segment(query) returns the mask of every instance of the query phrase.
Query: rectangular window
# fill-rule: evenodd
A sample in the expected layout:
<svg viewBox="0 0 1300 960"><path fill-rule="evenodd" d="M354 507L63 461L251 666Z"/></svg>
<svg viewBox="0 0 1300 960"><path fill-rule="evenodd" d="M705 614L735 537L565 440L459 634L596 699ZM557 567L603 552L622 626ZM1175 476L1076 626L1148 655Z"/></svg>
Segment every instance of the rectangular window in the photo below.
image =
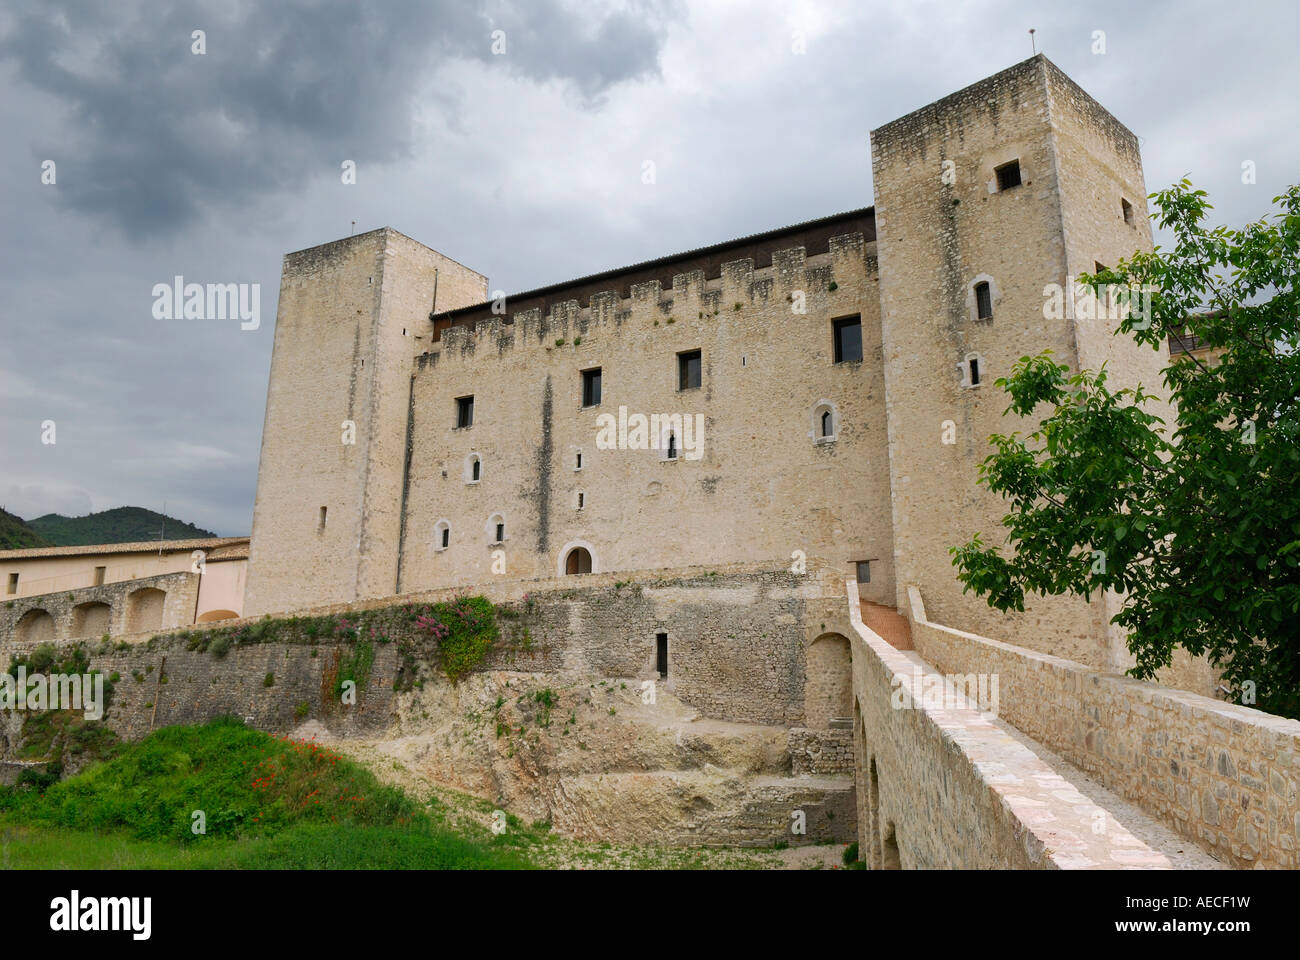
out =
<svg viewBox="0 0 1300 960"><path fill-rule="evenodd" d="M999 192L1021 185L1021 172L1018 160L1014 160L995 169Z"/></svg>
<svg viewBox="0 0 1300 960"><path fill-rule="evenodd" d="M327 510L327 506L320 506L319 511L318 530L323 531L326 525Z"/></svg>
<svg viewBox="0 0 1300 960"><path fill-rule="evenodd" d="M975 290L977 305L977 318L983 320L992 318L991 289L988 282L981 282L975 285Z"/></svg>
<svg viewBox="0 0 1300 960"><path fill-rule="evenodd" d="M474 404L474 400L473 396L460 397L456 399L456 424L457 428L467 428L473 425Z"/></svg>
<svg viewBox="0 0 1300 960"><path fill-rule="evenodd" d="M834 363L851 362L859 362L863 360L862 335L860 316L854 316L833 320Z"/></svg>
<svg viewBox="0 0 1300 960"><path fill-rule="evenodd" d="M658 633L656 639L656 668L661 678L666 678L668 670L668 635L665 633Z"/></svg>
<svg viewBox="0 0 1300 960"><path fill-rule="evenodd" d="M581 470L583 465L583 455L581 451L576 452L575 470Z"/></svg>
<svg viewBox="0 0 1300 960"><path fill-rule="evenodd" d="M16 594L19 580L19 573L10 573L8 579L7 594Z"/></svg>
<svg viewBox="0 0 1300 960"><path fill-rule="evenodd" d="M978 357L969 359L970 383L971 386L976 386L980 384L980 370Z"/></svg>
<svg viewBox="0 0 1300 960"><path fill-rule="evenodd" d="M577 496L577 509L583 509L585 504L585 497L583 492L579 492Z"/></svg>
<svg viewBox="0 0 1300 960"><path fill-rule="evenodd" d="M449 528L444 526L441 532L441 547L445 549L449 546Z"/></svg>
<svg viewBox="0 0 1300 960"><path fill-rule="evenodd" d="M600 367L582 372L582 406L587 407L600 405L601 400L602 373Z"/></svg>
<svg viewBox="0 0 1300 960"><path fill-rule="evenodd" d="M700 387L702 382L702 354L700 350L678 353L679 369L679 390L691 389Z"/></svg>
<svg viewBox="0 0 1300 960"><path fill-rule="evenodd" d="M500 543L504 542L504 523L496 523L496 538L495 542Z"/></svg>
<svg viewBox="0 0 1300 960"><path fill-rule="evenodd" d="M858 583L870 583L870 561L858 561L856 564L856 578Z"/></svg>
<svg viewBox="0 0 1300 960"><path fill-rule="evenodd" d="M94 573L94 586L104 585L106 573L106 566L96 566Z"/></svg>

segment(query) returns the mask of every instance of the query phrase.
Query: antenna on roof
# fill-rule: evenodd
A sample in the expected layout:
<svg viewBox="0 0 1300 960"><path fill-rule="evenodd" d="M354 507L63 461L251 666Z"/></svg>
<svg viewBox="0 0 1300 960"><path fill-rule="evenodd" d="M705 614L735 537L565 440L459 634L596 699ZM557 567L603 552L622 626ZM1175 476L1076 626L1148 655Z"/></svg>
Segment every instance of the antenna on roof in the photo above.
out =
<svg viewBox="0 0 1300 960"><path fill-rule="evenodd" d="M1034 36L1035 32L1035 28L1029 28L1028 32L1030 36L1031 40L1031 48L1033 52L1033 55L1036 55L1036 42Z"/></svg>
<svg viewBox="0 0 1300 960"><path fill-rule="evenodd" d="M355 234L355 227L356 221L352 219L351 223L350 236Z"/></svg>

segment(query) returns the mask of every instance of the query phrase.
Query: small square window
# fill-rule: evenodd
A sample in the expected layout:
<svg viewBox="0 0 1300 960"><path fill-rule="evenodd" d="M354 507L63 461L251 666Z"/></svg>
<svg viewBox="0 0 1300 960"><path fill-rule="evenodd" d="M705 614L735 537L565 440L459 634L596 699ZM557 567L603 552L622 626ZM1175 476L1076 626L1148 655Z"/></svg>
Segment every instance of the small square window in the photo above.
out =
<svg viewBox="0 0 1300 960"><path fill-rule="evenodd" d="M1022 181L1018 158L995 169L999 192L1021 185Z"/></svg>
<svg viewBox="0 0 1300 960"><path fill-rule="evenodd" d="M467 428L472 426L474 414L474 396L461 397L456 399L456 412L457 416L456 423L457 428Z"/></svg>
<svg viewBox="0 0 1300 960"><path fill-rule="evenodd" d="M859 362L863 360L862 336L860 316L855 316L833 320L834 363L851 362Z"/></svg>
<svg viewBox="0 0 1300 960"><path fill-rule="evenodd" d="M702 354L700 350L678 353L679 369L679 390L699 388L702 382Z"/></svg>
<svg viewBox="0 0 1300 960"><path fill-rule="evenodd" d="M981 282L976 284L974 289L976 298L977 318L981 320L992 319L993 315L990 284L986 282Z"/></svg>
<svg viewBox="0 0 1300 960"><path fill-rule="evenodd" d="M1134 225L1134 214L1132 205L1127 199L1121 198L1121 208L1124 221L1130 226Z"/></svg>
<svg viewBox="0 0 1300 960"><path fill-rule="evenodd" d="M856 564L856 578L858 583L868 583L871 581L870 572L870 561L858 561Z"/></svg>
<svg viewBox="0 0 1300 960"><path fill-rule="evenodd" d="M602 372L600 368L582 371L582 406L587 407L601 405Z"/></svg>

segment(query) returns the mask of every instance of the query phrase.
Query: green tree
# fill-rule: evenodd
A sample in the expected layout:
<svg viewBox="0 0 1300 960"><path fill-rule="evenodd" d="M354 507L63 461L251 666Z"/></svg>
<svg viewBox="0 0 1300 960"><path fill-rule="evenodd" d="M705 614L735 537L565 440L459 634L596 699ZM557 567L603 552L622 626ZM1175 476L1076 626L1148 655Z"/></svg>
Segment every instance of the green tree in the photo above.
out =
<svg viewBox="0 0 1300 960"><path fill-rule="evenodd" d="M1297 446L1300 354L1296 349L1300 294L1300 185L1273 200L1280 212L1239 229L1205 227L1208 197L1186 180L1152 196L1161 226L1173 231L1173 249L1138 254L1083 283L1149 285L1149 302L1133 301L1119 331L1154 349L1170 335L1198 338L1200 345L1224 350L1217 362L1189 356L1171 360L1162 375L1177 416L1170 425L1145 408L1151 396L1139 388L1108 389L1106 370L1073 372L1046 354L1021 358L1010 376L996 382L1011 398L1009 410L1024 417L1046 408L1037 431L990 437L995 450L982 464L980 482L1010 502L1005 550L987 544L979 534L951 552L965 587L1001 610L1023 610L1025 593L1090 596L1096 591L1118 591L1122 608L1112 621L1125 629L1136 664L1129 674L1147 680L1170 662L1175 647L1206 656L1220 669L1234 699L1286 716L1300 717L1300 452Z"/></svg>

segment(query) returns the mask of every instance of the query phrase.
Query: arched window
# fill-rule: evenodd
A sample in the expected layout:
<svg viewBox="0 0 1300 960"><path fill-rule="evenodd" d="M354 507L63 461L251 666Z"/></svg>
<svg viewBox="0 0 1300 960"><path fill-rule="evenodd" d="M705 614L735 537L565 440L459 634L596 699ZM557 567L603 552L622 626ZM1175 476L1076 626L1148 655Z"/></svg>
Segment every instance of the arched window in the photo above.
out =
<svg viewBox="0 0 1300 960"><path fill-rule="evenodd" d="M961 386L969 388L978 387L982 382L986 373L985 364L982 357L977 353L969 353L964 357L962 362L959 366L961 373Z"/></svg>
<svg viewBox="0 0 1300 960"><path fill-rule="evenodd" d="M441 551L449 548L450 534L450 526L448 521L444 519L437 522L434 529L434 547L435 551Z"/></svg>
<svg viewBox="0 0 1300 960"><path fill-rule="evenodd" d="M666 453L666 459L677 459L678 454L677 449L677 439L676 434L670 431L667 436Z"/></svg>
<svg viewBox="0 0 1300 960"><path fill-rule="evenodd" d="M817 402L811 410L811 428L810 435L816 443L828 443L836 441L840 417L835 404L828 400L823 399Z"/></svg>
<svg viewBox="0 0 1300 960"><path fill-rule="evenodd" d="M506 522L503 514L497 513L489 517L486 526L486 532L491 543L498 544L503 543L506 537Z"/></svg>
<svg viewBox="0 0 1300 960"><path fill-rule="evenodd" d="M475 459L472 464L471 477L472 481L477 481L480 479L481 465L481 461Z"/></svg>
<svg viewBox="0 0 1300 960"><path fill-rule="evenodd" d="M974 290L976 299L977 320L992 319L993 314L992 305L991 289L988 282L982 281L975 284Z"/></svg>
<svg viewBox="0 0 1300 960"><path fill-rule="evenodd" d="M468 455L465 462L465 469L464 474L466 483L471 484L477 483L481 480L482 469L481 456L475 452Z"/></svg>
<svg viewBox="0 0 1300 960"><path fill-rule="evenodd" d="M584 546L571 548L566 557L565 564L565 575L571 575L587 574L592 572L592 558L590 553Z"/></svg>

